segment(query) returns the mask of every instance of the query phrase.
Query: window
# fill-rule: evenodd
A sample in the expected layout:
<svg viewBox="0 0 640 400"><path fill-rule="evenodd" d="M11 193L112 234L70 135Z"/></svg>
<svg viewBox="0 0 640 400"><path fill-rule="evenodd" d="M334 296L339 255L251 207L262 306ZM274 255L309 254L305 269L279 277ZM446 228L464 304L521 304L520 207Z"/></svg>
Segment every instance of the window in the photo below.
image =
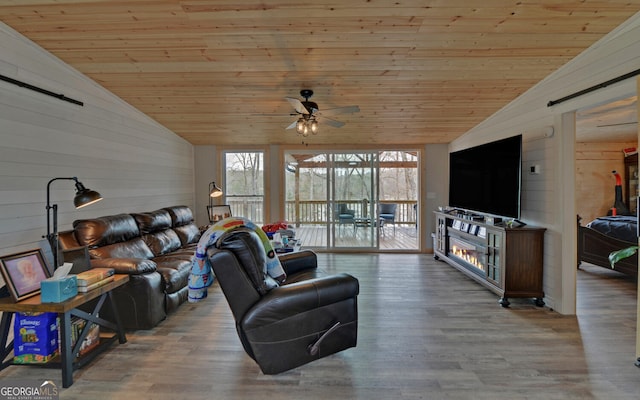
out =
<svg viewBox="0 0 640 400"><path fill-rule="evenodd" d="M225 152L225 186L224 190L227 204L230 205L233 216L237 216L244 217L259 225L264 224L264 157L263 152Z"/></svg>

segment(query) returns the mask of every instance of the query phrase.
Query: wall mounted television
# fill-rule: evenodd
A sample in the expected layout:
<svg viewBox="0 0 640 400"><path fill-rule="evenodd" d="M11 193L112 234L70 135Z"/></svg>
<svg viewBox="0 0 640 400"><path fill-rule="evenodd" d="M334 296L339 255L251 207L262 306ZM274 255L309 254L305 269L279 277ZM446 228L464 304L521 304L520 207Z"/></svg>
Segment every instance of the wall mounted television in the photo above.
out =
<svg viewBox="0 0 640 400"><path fill-rule="evenodd" d="M450 153L449 198L449 207L475 212L516 219L520 218L521 203L522 145L522 134Z"/></svg>

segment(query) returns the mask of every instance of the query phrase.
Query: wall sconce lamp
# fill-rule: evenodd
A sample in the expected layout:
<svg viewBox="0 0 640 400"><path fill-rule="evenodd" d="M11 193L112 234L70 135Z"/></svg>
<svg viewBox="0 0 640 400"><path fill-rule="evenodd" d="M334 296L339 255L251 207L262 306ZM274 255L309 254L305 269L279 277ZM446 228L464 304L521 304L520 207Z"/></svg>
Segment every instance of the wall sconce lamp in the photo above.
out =
<svg viewBox="0 0 640 400"><path fill-rule="evenodd" d="M53 264L54 271L59 265L58 223L57 218L57 204L50 205L50 188L52 183L57 180L71 180L75 181L76 193L74 200L74 206L78 209L102 200L101 196L98 192L88 189L75 177L58 177L50 180L47 185L47 201L46 205L47 215L47 233L46 237L51 246L53 255L54 265ZM53 232L51 231L51 227L53 227Z"/></svg>

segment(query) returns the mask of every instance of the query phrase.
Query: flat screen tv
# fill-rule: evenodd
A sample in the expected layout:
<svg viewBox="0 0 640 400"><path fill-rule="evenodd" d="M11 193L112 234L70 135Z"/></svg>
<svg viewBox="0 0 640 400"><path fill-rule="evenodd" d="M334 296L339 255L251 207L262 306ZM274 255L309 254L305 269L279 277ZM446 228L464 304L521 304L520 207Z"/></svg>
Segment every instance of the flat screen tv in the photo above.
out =
<svg viewBox="0 0 640 400"><path fill-rule="evenodd" d="M512 137L484 144L474 147L450 153L449 206L455 208L492 215L516 219L520 218L522 147L522 134Z"/></svg>

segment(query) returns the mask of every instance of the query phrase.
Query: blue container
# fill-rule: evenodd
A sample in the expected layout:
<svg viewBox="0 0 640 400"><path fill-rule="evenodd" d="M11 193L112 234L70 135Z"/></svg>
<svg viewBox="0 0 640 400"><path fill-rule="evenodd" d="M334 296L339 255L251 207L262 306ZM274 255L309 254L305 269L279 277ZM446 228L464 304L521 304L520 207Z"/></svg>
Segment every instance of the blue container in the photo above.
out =
<svg viewBox="0 0 640 400"><path fill-rule="evenodd" d="M51 278L41 281L41 303L55 303L62 302L70 298L74 297L78 294L77 283L77 279L76 275L69 275L61 279Z"/></svg>
<svg viewBox="0 0 640 400"><path fill-rule="evenodd" d="M16 313L14 323L14 362L21 363L39 363L48 361L58 352L58 326L57 313L45 313Z"/></svg>

